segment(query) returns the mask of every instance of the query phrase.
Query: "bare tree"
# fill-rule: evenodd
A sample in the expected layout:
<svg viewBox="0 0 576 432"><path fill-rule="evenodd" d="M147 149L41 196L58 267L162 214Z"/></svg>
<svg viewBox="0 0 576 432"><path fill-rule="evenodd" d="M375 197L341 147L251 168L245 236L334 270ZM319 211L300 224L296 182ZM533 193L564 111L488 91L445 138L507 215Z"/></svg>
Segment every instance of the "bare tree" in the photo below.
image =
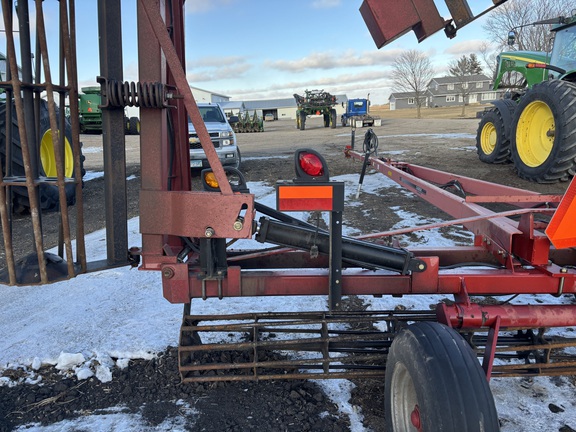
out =
<svg viewBox="0 0 576 432"><path fill-rule="evenodd" d="M489 76L495 79L497 71L497 58L498 52L496 48L493 44L488 41L483 41L478 50L481 58L484 63L484 65L490 74Z"/></svg>
<svg viewBox="0 0 576 432"><path fill-rule="evenodd" d="M499 46L500 50L506 49L509 30L516 29L517 35L517 46L519 50L550 51L552 42L549 31L551 25L529 25L537 21L563 16L570 16L576 9L576 0L509 0L489 14L483 28L488 34L491 41Z"/></svg>
<svg viewBox="0 0 576 432"><path fill-rule="evenodd" d="M425 104L427 87L433 76L434 72L432 65L427 55L417 50L408 50L401 53L396 59L393 65L392 76L394 87L401 91L413 92L417 111L417 118L421 118L421 107Z"/></svg>

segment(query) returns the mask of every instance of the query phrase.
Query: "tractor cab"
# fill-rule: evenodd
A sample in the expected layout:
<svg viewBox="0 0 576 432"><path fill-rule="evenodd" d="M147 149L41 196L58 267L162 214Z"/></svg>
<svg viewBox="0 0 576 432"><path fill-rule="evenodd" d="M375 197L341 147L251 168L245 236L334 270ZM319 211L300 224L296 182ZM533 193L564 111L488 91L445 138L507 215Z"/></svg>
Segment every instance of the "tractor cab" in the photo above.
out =
<svg viewBox="0 0 576 432"><path fill-rule="evenodd" d="M550 60L550 64L564 70L566 72L558 76L554 76L554 78L567 79L570 81L576 80L576 17L572 17L568 23L552 29L555 33L555 38ZM558 75L558 72L554 71L550 71L550 75ZM567 76L574 74L574 79L571 79Z"/></svg>

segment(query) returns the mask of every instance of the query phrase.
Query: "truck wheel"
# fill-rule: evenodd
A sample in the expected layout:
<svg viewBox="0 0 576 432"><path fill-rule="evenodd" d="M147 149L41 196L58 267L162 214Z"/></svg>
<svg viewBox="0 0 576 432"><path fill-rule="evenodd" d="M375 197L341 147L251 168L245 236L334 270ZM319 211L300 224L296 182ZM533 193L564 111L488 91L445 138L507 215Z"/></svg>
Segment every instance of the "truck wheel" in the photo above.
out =
<svg viewBox="0 0 576 432"><path fill-rule="evenodd" d="M559 181L566 181L574 174L576 165L576 142L573 137L576 130L576 84L558 80L552 80L536 84L521 98L513 120L511 142L511 155L514 166L519 176L525 179L540 183L551 183Z"/></svg>
<svg viewBox="0 0 576 432"><path fill-rule="evenodd" d="M347 121L346 123L346 118L342 117L341 121L342 127L346 127L347 123L346 125Z"/></svg>
<svg viewBox="0 0 576 432"><path fill-rule="evenodd" d="M305 130L306 116L306 114L302 112L299 115L299 129L301 130Z"/></svg>
<svg viewBox="0 0 576 432"><path fill-rule="evenodd" d="M385 387L385 408L386 430L393 432L426 431L434 430L467 432L476 431L499 431L499 423L494 401L485 375L474 352L466 342L457 332L442 324L434 322L419 322L408 327L395 338L390 349L386 366Z"/></svg>
<svg viewBox="0 0 576 432"><path fill-rule="evenodd" d="M236 169L240 170L241 162L241 155L239 147L237 150L237 156L238 156L236 164L234 166Z"/></svg>
<svg viewBox="0 0 576 432"><path fill-rule="evenodd" d="M129 134L134 135L139 135L140 133L140 122L138 118L136 117L131 117L129 120L129 125L128 130L129 128Z"/></svg>
<svg viewBox="0 0 576 432"><path fill-rule="evenodd" d="M48 113L48 103L42 99L40 106L39 134L40 144L40 160L39 175L47 177L56 177L56 162L54 152L54 145L51 132ZM13 114L12 141L12 176L25 176L24 166L16 116ZM56 211L59 207L59 195L57 185L41 184L39 188L40 206L43 211ZM72 144L71 126L67 120L65 130L64 169L65 177L71 178L75 177ZM23 213L30 209L30 202L28 196L28 191L26 187L13 187L13 208L16 213ZM0 107L0 154L3 171L6 163L6 120L5 115L6 103ZM69 182L65 187L67 204L72 206L75 202L75 184ZM84 173L83 165L84 157L81 153L80 160L83 177Z"/></svg>
<svg viewBox="0 0 576 432"><path fill-rule="evenodd" d="M476 142L477 152L480 160L485 163L492 164L501 164L509 161L510 149L510 140L505 131L505 127L502 115L498 108L493 108L484 113L477 131Z"/></svg>
<svg viewBox="0 0 576 432"><path fill-rule="evenodd" d="M335 109L331 109L330 112L330 126L332 129L336 128L337 120L337 114Z"/></svg>
<svg viewBox="0 0 576 432"><path fill-rule="evenodd" d="M330 126L330 114L324 114L323 117L324 123L324 127L326 127L326 128Z"/></svg>

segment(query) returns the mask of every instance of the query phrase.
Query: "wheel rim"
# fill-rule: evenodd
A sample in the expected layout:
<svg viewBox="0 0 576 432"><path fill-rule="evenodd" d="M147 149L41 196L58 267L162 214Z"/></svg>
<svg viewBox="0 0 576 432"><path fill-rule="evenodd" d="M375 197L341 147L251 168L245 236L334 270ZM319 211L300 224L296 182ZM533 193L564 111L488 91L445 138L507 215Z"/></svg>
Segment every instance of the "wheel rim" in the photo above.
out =
<svg viewBox="0 0 576 432"><path fill-rule="evenodd" d="M411 376L406 367L401 363L396 363L391 383L391 390L390 394L391 398L393 431L397 432L417 432L421 429L419 409L415 386Z"/></svg>
<svg viewBox="0 0 576 432"><path fill-rule="evenodd" d="M485 155L489 155L495 150L497 141L497 133L495 125L491 122L487 122L482 129L480 137L480 142L481 148Z"/></svg>
<svg viewBox="0 0 576 432"><path fill-rule="evenodd" d="M43 134L40 144L40 155L42 167L44 174L48 177L57 177L56 161L54 147L51 130L49 129ZM70 178L72 177L74 168L73 155L71 147L67 138L64 139L64 176Z"/></svg>
<svg viewBox="0 0 576 432"><path fill-rule="evenodd" d="M520 115L516 132L516 145L518 154L523 163L530 167L537 167L543 164L551 154L553 147L555 135L555 125L553 113L548 105L541 101L535 101L527 105Z"/></svg>

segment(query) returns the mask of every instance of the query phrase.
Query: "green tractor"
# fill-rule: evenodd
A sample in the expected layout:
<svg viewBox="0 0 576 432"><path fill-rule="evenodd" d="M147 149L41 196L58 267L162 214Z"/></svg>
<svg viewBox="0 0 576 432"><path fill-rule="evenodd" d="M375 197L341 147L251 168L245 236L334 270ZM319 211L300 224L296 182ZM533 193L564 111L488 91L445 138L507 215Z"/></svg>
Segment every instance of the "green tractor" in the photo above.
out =
<svg viewBox="0 0 576 432"><path fill-rule="evenodd" d="M304 96L294 94L298 109L296 113L297 129L301 130L305 130L306 119L308 115L323 115L324 127L336 128L337 115L335 109L333 108L336 104L336 97L322 90L306 90Z"/></svg>
<svg viewBox="0 0 576 432"><path fill-rule="evenodd" d="M569 180L576 170L576 16L569 18L560 18L538 22L533 24L554 24L551 30L555 37L551 54L529 51L511 51L501 53L498 58L498 67L494 84L494 89L510 88L504 82L504 77L513 74L521 77L521 84L509 90L506 98L493 102L493 107L483 112L477 133L477 151L481 161L493 164L512 162L519 176L525 179L540 183L550 183ZM509 44L513 45L515 41L515 33L510 31Z"/></svg>

